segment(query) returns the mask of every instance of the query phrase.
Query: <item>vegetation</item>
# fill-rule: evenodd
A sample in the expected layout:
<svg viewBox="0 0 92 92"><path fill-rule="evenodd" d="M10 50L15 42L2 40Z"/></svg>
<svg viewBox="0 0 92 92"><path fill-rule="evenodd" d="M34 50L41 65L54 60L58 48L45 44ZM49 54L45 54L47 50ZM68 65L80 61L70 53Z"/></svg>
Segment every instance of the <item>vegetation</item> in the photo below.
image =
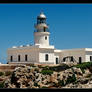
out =
<svg viewBox="0 0 92 92"><path fill-rule="evenodd" d="M0 84L0 88L4 88L4 82L1 82Z"/></svg>
<svg viewBox="0 0 92 92"><path fill-rule="evenodd" d="M74 66L81 69L84 74L86 72L83 70L88 69L91 67L92 67L92 62L86 62L79 64L78 64Z"/></svg>
<svg viewBox="0 0 92 92"><path fill-rule="evenodd" d="M44 66L46 67L40 67L43 68L45 70L49 69L51 67L47 66Z"/></svg>
<svg viewBox="0 0 92 92"><path fill-rule="evenodd" d="M39 70L38 68L37 68L35 68L35 72L36 70L38 74Z"/></svg>
<svg viewBox="0 0 92 92"><path fill-rule="evenodd" d="M30 64L31 67L37 67L33 64Z"/></svg>
<svg viewBox="0 0 92 92"><path fill-rule="evenodd" d="M90 67L89 70L92 74L92 67Z"/></svg>
<svg viewBox="0 0 92 92"><path fill-rule="evenodd" d="M67 69L70 68L68 65L64 64L61 64L57 66L50 66L40 67L44 70L47 70L59 72Z"/></svg>
<svg viewBox="0 0 92 92"><path fill-rule="evenodd" d="M49 69L54 71L59 72L67 69L70 68L69 66L65 64L61 64L61 65L50 67Z"/></svg>
<svg viewBox="0 0 92 92"><path fill-rule="evenodd" d="M58 83L59 86L65 86L63 79L62 81L61 79Z"/></svg>
<svg viewBox="0 0 92 92"><path fill-rule="evenodd" d="M5 76L7 76L11 75L12 72L10 71L6 71L5 74Z"/></svg>
<svg viewBox="0 0 92 92"><path fill-rule="evenodd" d="M68 78L66 82L66 84L68 84L76 81L76 78L74 73L73 76Z"/></svg>
<svg viewBox="0 0 92 92"><path fill-rule="evenodd" d="M53 74L53 71L51 70L43 70L40 72L44 75L49 75Z"/></svg>
<svg viewBox="0 0 92 92"><path fill-rule="evenodd" d="M60 86L64 86L70 83L76 82L76 78L74 73L72 77L68 77L66 81L64 83L64 80L59 80L58 85Z"/></svg>
<svg viewBox="0 0 92 92"><path fill-rule="evenodd" d="M88 74L86 77L86 78L90 78L92 75L92 74Z"/></svg>
<svg viewBox="0 0 92 92"><path fill-rule="evenodd" d="M4 75L4 72L0 72L0 76Z"/></svg>
<svg viewBox="0 0 92 92"><path fill-rule="evenodd" d="M71 68L73 72L73 75L68 77L66 81L64 83L64 80L59 80L58 85L60 86L64 86L70 83L72 83L76 82L77 79L76 78L73 68Z"/></svg>
<svg viewBox="0 0 92 92"><path fill-rule="evenodd" d="M36 86L40 87L41 86L37 84L39 83L34 83L34 86L38 87Z"/></svg>
<svg viewBox="0 0 92 92"><path fill-rule="evenodd" d="M51 83L52 82L48 82L47 80L46 85L47 85Z"/></svg>

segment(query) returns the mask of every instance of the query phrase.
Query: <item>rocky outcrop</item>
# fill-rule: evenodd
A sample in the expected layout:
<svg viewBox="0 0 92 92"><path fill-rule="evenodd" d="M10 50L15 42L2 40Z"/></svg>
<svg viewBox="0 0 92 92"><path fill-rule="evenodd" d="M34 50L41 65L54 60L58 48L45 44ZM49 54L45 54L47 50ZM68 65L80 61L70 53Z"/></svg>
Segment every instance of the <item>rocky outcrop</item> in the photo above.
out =
<svg viewBox="0 0 92 92"><path fill-rule="evenodd" d="M43 74L42 71L44 68L39 68L38 66L32 67L34 66L21 66L23 67L19 67L15 68L15 69L10 78L11 79L6 80L4 84L5 88L92 88L92 74L89 72L91 71L85 70L86 74L82 73L81 69L79 68L74 67L66 69L67 70L59 71L60 72L55 71L51 72L47 70L50 68L45 68L47 69ZM46 73L49 72L51 73Z"/></svg>

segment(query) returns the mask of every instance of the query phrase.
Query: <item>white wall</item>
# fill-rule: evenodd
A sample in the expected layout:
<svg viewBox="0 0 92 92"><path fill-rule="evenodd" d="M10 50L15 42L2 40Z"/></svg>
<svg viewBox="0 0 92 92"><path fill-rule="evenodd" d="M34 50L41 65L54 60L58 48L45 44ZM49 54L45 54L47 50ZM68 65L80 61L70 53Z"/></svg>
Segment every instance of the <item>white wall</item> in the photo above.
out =
<svg viewBox="0 0 92 92"><path fill-rule="evenodd" d="M92 56L92 51L87 51L85 52L86 54L86 62L90 61L90 56Z"/></svg>
<svg viewBox="0 0 92 92"><path fill-rule="evenodd" d="M73 56L76 61L79 62L79 57L82 57L82 62L85 62L85 49L72 49L70 50L62 50L59 56L61 61L62 61L63 58L69 56Z"/></svg>
<svg viewBox="0 0 92 92"><path fill-rule="evenodd" d="M8 50L7 54L8 52L8 58L7 58L10 63L10 56L13 56L13 62L18 62L18 55L20 55L21 59L20 58L20 62L25 62L25 61L25 55L28 55L28 61L26 61L27 62L39 62L39 50L35 48L31 49L26 49L28 48L24 49L16 49Z"/></svg>
<svg viewBox="0 0 92 92"><path fill-rule="evenodd" d="M34 32L34 39L35 45L41 44L39 45L49 46L49 34L51 33L47 32ZM45 40L45 37L47 37L47 40Z"/></svg>
<svg viewBox="0 0 92 92"><path fill-rule="evenodd" d="M49 48L31 48L25 47L27 48L20 48L14 49L16 48L12 49L14 48L8 50L8 60L10 63L10 56L13 56L13 62L18 62L18 55L22 56L21 57L20 63L21 62L30 62L39 63L39 62L43 63L47 62L45 63L53 63L54 64L55 63L54 50L55 49ZM47 61L45 61L45 55L48 54L49 56L49 60ZM28 61L25 61L25 55L28 55ZM35 46L34 45L34 47L35 47Z"/></svg>
<svg viewBox="0 0 92 92"><path fill-rule="evenodd" d="M86 55L86 62L89 61L90 61L90 55Z"/></svg>
<svg viewBox="0 0 92 92"><path fill-rule="evenodd" d="M40 63L53 63L54 65L54 60L55 62L54 57L54 53L39 53L39 59ZM48 54L48 61L45 61L45 55Z"/></svg>
<svg viewBox="0 0 92 92"><path fill-rule="evenodd" d="M54 49L40 49L39 58L39 62L42 63L51 63L55 64L54 53ZM46 60L45 62L45 55L48 54L49 57L47 62Z"/></svg>
<svg viewBox="0 0 92 92"><path fill-rule="evenodd" d="M58 58L58 64L60 61L60 56L61 50L54 50L54 55L55 63L56 65L56 58Z"/></svg>

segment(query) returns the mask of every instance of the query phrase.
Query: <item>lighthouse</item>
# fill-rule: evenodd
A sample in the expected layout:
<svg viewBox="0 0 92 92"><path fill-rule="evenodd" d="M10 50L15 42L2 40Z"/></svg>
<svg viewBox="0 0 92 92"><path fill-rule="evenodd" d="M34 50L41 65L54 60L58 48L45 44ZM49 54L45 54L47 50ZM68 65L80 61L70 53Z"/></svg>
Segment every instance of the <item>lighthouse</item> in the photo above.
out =
<svg viewBox="0 0 92 92"><path fill-rule="evenodd" d="M34 38L34 45L27 45L25 46L21 45L23 46L13 47L8 49L8 62L11 63L16 63L20 64L18 63L27 64L25 63L29 64L27 63L40 64L55 64L56 62L55 63L55 58L59 58L58 57L54 52L55 49L54 46L49 44L49 35L50 37L49 27L47 23L46 24L46 19L47 19L44 13L42 11L39 15L38 17L37 15L37 21L35 25Z"/></svg>
<svg viewBox="0 0 92 92"><path fill-rule="evenodd" d="M34 45L47 46L49 46L49 34L50 36L49 28L46 22L46 18L47 19L44 13L42 11L38 17L37 15L37 23L35 24L35 28L36 30L34 32Z"/></svg>

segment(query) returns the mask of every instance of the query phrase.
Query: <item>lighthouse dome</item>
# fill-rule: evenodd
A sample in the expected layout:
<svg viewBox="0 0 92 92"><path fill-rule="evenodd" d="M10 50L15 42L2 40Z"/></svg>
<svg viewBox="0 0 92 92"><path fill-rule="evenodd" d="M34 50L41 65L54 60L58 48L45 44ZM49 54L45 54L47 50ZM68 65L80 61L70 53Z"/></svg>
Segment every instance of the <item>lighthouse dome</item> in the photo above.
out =
<svg viewBox="0 0 92 92"><path fill-rule="evenodd" d="M42 11L39 16L36 18L46 18L46 17Z"/></svg>

